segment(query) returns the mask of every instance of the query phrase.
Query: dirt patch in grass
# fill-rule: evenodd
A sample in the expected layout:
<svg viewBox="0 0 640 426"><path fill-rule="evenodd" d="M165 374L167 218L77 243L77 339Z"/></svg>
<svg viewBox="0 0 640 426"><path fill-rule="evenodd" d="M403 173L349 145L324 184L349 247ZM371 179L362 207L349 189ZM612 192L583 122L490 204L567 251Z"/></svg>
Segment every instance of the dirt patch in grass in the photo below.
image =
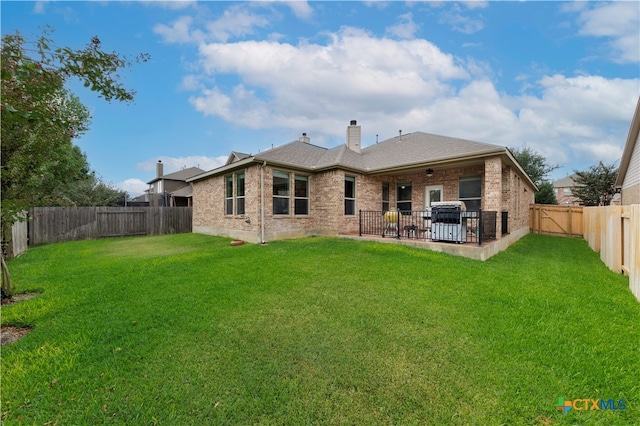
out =
<svg viewBox="0 0 640 426"><path fill-rule="evenodd" d="M21 338L33 329L30 327L21 327L9 325L1 327L0 336L0 346L11 343ZM2 298L1 305L9 305L33 298L39 295L41 293L34 292L32 293L24 293L15 295L10 298Z"/></svg>
<svg viewBox="0 0 640 426"><path fill-rule="evenodd" d="M32 328L28 327L3 326L1 329L0 338L0 346L3 346L7 344L11 343L21 338L32 330Z"/></svg>
<svg viewBox="0 0 640 426"><path fill-rule="evenodd" d="M39 295L41 293L37 292L32 292L30 293L25 293L17 294L13 296L10 298L2 298L1 304L4 305L8 305L16 303L22 301L30 299Z"/></svg>

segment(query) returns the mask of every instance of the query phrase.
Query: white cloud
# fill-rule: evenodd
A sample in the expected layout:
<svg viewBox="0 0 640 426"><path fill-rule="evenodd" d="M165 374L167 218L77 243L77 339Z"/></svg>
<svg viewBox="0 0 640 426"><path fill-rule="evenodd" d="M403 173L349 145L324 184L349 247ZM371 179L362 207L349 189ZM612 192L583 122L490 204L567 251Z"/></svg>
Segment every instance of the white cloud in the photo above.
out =
<svg viewBox="0 0 640 426"><path fill-rule="evenodd" d="M200 32L196 31L196 33L192 35L191 28L194 19L189 16L183 16L174 21L170 26L162 24L157 24L153 29L154 33L158 34L163 38L165 42L172 43L187 43L201 39L198 35Z"/></svg>
<svg viewBox="0 0 640 426"><path fill-rule="evenodd" d="M269 20L263 16L253 13L242 4L231 6L229 9L225 10L222 16L215 20L210 22L206 26L208 33L215 41L227 42L232 37L240 37L249 35L253 33L255 27L267 27L269 24Z"/></svg>
<svg viewBox="0 0 640 426"><path fill-rule="evenodd" d="M344 28L338 33L328 34L329 43L325 45L302 42L298 46L270 41L251 41L232 43L213 43L200 46L201 59L206 74L219 76L225 74L237 75L242 82L226 93L221 87L211 87L192 97L191 102L197 109L208 115L219 116L231 122L256 128L272 126L288 127L294 124L314 122L326 114L344 119L357 112L372 111L393 111L398 114L408 111L413 104L426 102L450 89L443 82L455 79L465 79L470 76L456 61L452 55L445 54L426 40L404 40L378 39L354 28Z"/></svg>
<svg viewBox="0 0 640 426"><path fill-rule="evenodd" d="M148 184L139 179L135 178L130 178L116 184L114 185L119 189L125 191L131 196L135 197L144 193L148 188Z"/></svg>
<svg viewBox="0 0 640 426"><path fill-rule="evenodd" d="M440 23L450 25L453 30L465 34L472 34L484 29L484 21L480 18L473 18L462 12L461 8L455 3L451 8L443 11L440 15L439 21ZM486 7L485 2L470 2L467 5L468 8L476 8Z"/></svg>
<svg viewBox="0 0 640 426"><path fill-rule="evenodd" d="M409 39L414 37L415 33L419 30L419 26L413 20L412 13L406 13L398 17L398 23L386 29L386 33L391 36L401 39Z"/></svg>
<svg viewBox="0 0 640 426"><path fill-rule="evenodd" d="M44 14L45 12L46 6L49 1L50 0L43 0L39 1L35 1L33 9L33 13L38 14Z"/></svg>
<svg viewBox="0 0 640 426"><path fill-rule="evenodd" d="M176 10L188 8L197 5L197 0L146 0L141 3L156 6L167 9Z"/></svg>
<svg viewBox="0 0 640 426"><path fill-rule="evenodd" d="M597 3L591 8L579 12L578 22L581 27L579 33L584 36L603 37L608 39L606 45L609 59L617 63L636 63L640 61L640 9L637 2L614 1L610 2Z"/></svg>
<svg viewBox="0 0 640 426"><path fill-rule="evenodd" d="M291 9L296 16L301 19L308 19L312 17L313 13L313 9L306 0L295 0L293 1L287 1L286 3Z"/></svg>

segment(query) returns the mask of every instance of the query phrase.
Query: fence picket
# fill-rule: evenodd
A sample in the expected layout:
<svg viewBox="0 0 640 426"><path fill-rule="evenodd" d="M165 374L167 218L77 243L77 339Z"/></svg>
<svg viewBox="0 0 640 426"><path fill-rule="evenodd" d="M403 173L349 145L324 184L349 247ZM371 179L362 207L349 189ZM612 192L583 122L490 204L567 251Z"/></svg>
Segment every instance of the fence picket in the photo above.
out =
<svg viewBox="0 0 640 426"><path fill-rule="evenodd" d="M58 242L120 236L149 235L154 235L174 233L187 233L192 231L192 207L153 207L137 208L115 207L38 207L30 209L29 216L29 245L37 245Z"/></svg>

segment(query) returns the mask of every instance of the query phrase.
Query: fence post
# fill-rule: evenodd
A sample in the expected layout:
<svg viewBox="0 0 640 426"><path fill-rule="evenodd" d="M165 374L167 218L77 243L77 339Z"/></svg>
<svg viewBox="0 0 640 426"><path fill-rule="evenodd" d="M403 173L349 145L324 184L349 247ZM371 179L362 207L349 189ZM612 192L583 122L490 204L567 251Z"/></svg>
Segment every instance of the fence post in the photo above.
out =
<svg viewBox="0 0 640 426"><path fill-rule="evenodd" d="M361 238L362 234L362 211L363 210L359 209L359 235Z"/></svg>
<svg viewBox="0 0 640 426"><path fill-rule="evenodd" d="M483 241L483 235L484 229L483 222L484 224L483 216L483 212L481 208L479 211L479 216L478 221L479 219L478 230L478 245L481 246Z"/></svg>
<svg viewBox="0 0 640 426"><path fill-rule="evenodd" d="M397 208L397 212L396 219L397 220L396 229L397 234L396 238L399 240L401 238L400 225L400 219L401 213L400 209Z"/></svg>

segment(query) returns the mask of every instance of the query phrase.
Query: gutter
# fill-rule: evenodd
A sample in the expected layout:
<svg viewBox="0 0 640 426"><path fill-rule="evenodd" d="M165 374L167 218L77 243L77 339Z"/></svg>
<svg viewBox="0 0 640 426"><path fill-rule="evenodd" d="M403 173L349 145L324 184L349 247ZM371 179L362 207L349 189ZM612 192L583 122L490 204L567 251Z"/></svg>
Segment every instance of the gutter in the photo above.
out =
<svg viewBox="0 0 640 426"><path fill-rule="evenodd" d="M265 232L265 228L264 224L265 220L264 203L265 205L264 198L264 168L267 164L265 160L260 168L261 174L260 188L261 198L261 207L260 226L261 230L260 231L260 240L261 244L265 244L265 237L264 239Z"/></svg>

